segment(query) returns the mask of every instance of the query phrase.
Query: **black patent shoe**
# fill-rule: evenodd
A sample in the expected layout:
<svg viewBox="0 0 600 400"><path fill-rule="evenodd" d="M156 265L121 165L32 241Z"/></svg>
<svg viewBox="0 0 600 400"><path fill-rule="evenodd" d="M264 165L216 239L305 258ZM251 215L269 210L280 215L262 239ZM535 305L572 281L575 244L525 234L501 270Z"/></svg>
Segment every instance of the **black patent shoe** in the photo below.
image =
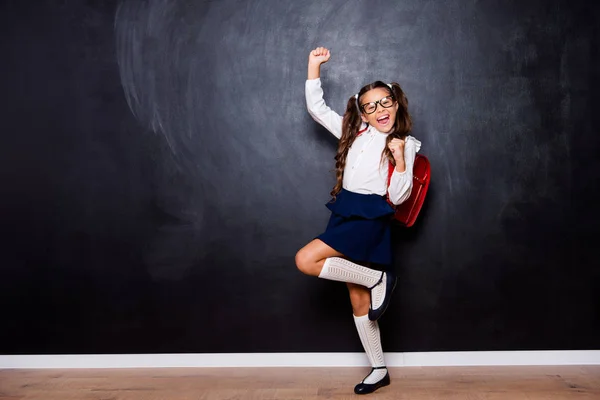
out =
<svg viewBox="0 0 600 400"><path fill-rule="evenodd" d="M382 303L379 308L373 310L372 299L372 294L371 297L371 306L369 310L368 315L369 320L374 321L378 320L383 314L386 310L390 302L392 294L395 288L397 282L397 278L394 273L390 272L382 272L382 275L380 279L375 285L370 288L371 290L382 283L384 274L386 274L386 286L385 290L384 299Z"/></svg>
<svg viewBox="0 0 600 400"><path fill-rule="evenodd" d="M390 385L390 377L388 372L381 380L373 384L367 384L362 382L355 386L354 390L355 394L368 394L372 393L378 389L382 387ZM382 369L386 368L385 366L383 367L376 367L372 368L371 373L364 378L365 379L376 369Z"/></svg>

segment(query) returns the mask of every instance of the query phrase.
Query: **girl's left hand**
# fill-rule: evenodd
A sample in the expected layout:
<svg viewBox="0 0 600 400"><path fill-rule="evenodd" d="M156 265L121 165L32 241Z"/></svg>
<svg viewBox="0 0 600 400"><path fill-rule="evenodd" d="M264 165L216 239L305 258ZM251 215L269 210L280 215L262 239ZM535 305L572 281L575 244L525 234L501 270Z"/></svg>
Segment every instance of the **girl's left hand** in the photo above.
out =
<svg viewBox="0 0 600 400"><path fill-rule="evenodd" d="M404 149L406 140L404 139L403 139L393 138L388 145L388 147L392 153L393 156L396 160L404 157Z"/></svg>

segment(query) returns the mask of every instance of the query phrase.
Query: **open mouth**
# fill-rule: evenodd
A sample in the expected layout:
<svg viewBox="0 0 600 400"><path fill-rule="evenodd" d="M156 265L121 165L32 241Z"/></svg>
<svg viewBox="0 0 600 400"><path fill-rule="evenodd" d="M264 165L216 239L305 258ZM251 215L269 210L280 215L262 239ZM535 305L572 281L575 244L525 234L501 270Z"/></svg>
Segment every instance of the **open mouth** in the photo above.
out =
<svg viewBox="0 0 600 400"><path fill-rule="evenodd" d="M378 116L377 121L380 125L385 126L390 122L390 118L389 115L383 115L379 117Z"/></svg>

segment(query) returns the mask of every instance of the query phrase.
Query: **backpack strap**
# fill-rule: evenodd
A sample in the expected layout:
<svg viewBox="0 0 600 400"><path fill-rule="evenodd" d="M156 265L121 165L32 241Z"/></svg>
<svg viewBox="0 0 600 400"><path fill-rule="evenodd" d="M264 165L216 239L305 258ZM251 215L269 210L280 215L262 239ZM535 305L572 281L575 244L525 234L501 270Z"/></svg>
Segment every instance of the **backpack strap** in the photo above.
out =
<svg viewBox="0 0 600 400"><path fill-rule="evenodd" d="M363 133L367 131L368 129L368 124L367 127L366 127L363 129L358 131L357 136L357 137L361 135Z"/></svg>
<svg viewBox="0 0 600 400"><path fill-rule="evenodd" d="M391 178L393 174L395 167L391 162L389 162L388 177L388 182L387 180L388 187L390 186L391 182Z"/></svg>
<svg viewBox="0 0 600 400"><path fill-rule="evenodd" d="M388 174L387 185L388 190L390 188L389 187L391 183L391 178L393 174L395 167L390 161L389 163ZM386 199L389 204L393 207L395 208L396 207L391 201L389 197L389 190L386 191Z"/></svg>

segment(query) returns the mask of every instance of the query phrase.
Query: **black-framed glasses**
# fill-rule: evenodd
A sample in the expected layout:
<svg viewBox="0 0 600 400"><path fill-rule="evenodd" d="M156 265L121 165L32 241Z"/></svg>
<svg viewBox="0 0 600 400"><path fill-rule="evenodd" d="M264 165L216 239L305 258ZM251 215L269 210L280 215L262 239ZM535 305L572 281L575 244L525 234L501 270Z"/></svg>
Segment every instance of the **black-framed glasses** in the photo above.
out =
<svg viewBox="0 0 600 400"><path fill-rule="evenodd" d="M379 104L384 108L388 108L392 107L395 103L395 99L392 95L384 97L378 101L362 104L360 107L365 114L371 114L375 112L377 108L378 103Z"/></svg>

